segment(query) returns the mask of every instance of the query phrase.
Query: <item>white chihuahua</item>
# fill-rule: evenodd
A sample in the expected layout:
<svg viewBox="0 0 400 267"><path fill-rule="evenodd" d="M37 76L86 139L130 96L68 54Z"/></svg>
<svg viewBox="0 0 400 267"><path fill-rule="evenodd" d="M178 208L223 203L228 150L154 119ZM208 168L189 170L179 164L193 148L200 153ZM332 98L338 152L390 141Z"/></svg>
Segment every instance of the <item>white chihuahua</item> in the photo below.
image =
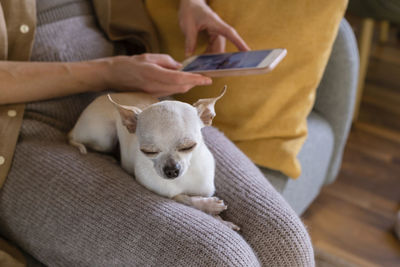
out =
<svg viewBox="0 0 400 267"><path fill-rule="evenodd" d="M137 181L150 190L162 196L171 198L181 203L192 206L214 216L232 229L239 230L239 227L230 222L224 221L217 215L227 208L223 201L211 196L215 193L214 183L215 165L213 156L205 144L200 129L210 125L215 115L214 104L225 94L226 86L220 96L215 98L201 99L192 105L177 101L158 101L149 95L140 93L121 93L101 96L94 100L83 112L74 127L68 135L70 144L77 147L83 154L87 153L86 147L102 152L111 152L119 141L120 146L121 160L122 167L129 173L135 175Z"/></svg>

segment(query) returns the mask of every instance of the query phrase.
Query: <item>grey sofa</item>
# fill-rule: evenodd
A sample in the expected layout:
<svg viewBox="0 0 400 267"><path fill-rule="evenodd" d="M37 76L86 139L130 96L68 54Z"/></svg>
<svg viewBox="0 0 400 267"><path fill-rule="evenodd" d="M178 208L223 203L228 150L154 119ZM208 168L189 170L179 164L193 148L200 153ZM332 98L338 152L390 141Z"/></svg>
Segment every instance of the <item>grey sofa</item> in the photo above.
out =
<svg viewBox="0 0 400 267"><path fill-rule="evenodd" d="M291 179L279 172L261 168L264 174L272 184L284 197L298 214L302 214L305 210L317 196L322 186L331 183L335 180L341 166L342 156L350 128L356 95L359 62L357 45L353 30L344 18L341 23L333 49L322 80L317 90L316 102L312 111L308 118L308 137L298 156L302 167L302 175L295 180Z"/></svg>

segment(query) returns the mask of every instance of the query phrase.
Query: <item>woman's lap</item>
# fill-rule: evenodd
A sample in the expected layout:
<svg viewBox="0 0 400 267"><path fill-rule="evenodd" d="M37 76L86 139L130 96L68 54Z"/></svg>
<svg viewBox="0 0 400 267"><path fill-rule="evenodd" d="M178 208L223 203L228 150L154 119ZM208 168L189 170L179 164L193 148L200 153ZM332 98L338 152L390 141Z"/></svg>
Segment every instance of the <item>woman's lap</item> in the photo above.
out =
<svg viewBox="0 0 400 267"><path fill-rule="evenodd" d="M154 265L162 266L217 265L241 265L258 266L258 261L252 250L239 234L229 229L210 216L201 212L168 199L157 196L136 183L133 178L124 172L110 157L93 153L83 156L73 148L59 141L43 141L36 139L28 139L19 143L14 159L13 168L0 194L0 228L3 235L16 243L40 261L49 265L96 266L135 265L139 266Z"/></svg>
<svg viewBox="0 0 400 267"><path fill-rule="evenodd" d="M12 170L0 194L0 228L3 234L42 262L52 265L133 265L236 265L249 266L258 264L255 253L262 264L271 264L283 257L282 264L288 263L305 264L311 262L312 251L307 234L299 219L269 184L255 166L220 133L211 127L204 130L205 138L216 158L217 166L216 181L217 195L226 201L229 207L223 216L241 226L242 236L226 227L210 216L194 209L155 195L138 184L108 156L92 152L84 156L64 142L62 132L52 134L51 141L40 139L41 134L26 136L18 143Z"/></svg>

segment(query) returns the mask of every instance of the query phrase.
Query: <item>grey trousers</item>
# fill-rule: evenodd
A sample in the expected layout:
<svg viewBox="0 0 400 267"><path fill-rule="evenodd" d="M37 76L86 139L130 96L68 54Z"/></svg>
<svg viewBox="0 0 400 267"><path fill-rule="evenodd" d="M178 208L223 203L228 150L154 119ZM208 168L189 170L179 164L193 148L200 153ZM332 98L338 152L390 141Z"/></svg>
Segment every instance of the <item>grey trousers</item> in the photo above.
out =
<svg viewBox="0 0 400 267"><path fill-rule="evenodd" d="M135 181L133 177L125 172L111 156L97 153L81 155L78 150L66 144L66 131L77 116L62 120L44 116L37 112L27 112L11 171L3 188L0 192L0 231L3 236L14 242L39 261L50 266L260 266L314 266L313 251L309 236L297 215L267 181L256 166L219 131L211 126L202 130L207 144L216 158L216 195L227 203L228 209L222 216L240 226L242 232L235 232L203 212L159 196L147 190Z"/></svg>

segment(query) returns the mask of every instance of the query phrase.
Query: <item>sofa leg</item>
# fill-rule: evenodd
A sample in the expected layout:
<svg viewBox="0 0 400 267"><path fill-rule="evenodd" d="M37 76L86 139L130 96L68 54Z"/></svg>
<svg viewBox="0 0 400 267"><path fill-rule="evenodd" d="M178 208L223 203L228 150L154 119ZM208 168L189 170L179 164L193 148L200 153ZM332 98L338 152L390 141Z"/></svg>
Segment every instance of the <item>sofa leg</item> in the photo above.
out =
<svg viewBox="0 0 400 267"><path fill-rule="evenodd" d="M353 118L353 122L356 122L358 118L361 101L364 85L368 64L371 47L372 40L374 27L374 22L372 18L363 19L361 33L359 39L360 67L358 81L357 95L356 100L354 113Z"/></svg>

